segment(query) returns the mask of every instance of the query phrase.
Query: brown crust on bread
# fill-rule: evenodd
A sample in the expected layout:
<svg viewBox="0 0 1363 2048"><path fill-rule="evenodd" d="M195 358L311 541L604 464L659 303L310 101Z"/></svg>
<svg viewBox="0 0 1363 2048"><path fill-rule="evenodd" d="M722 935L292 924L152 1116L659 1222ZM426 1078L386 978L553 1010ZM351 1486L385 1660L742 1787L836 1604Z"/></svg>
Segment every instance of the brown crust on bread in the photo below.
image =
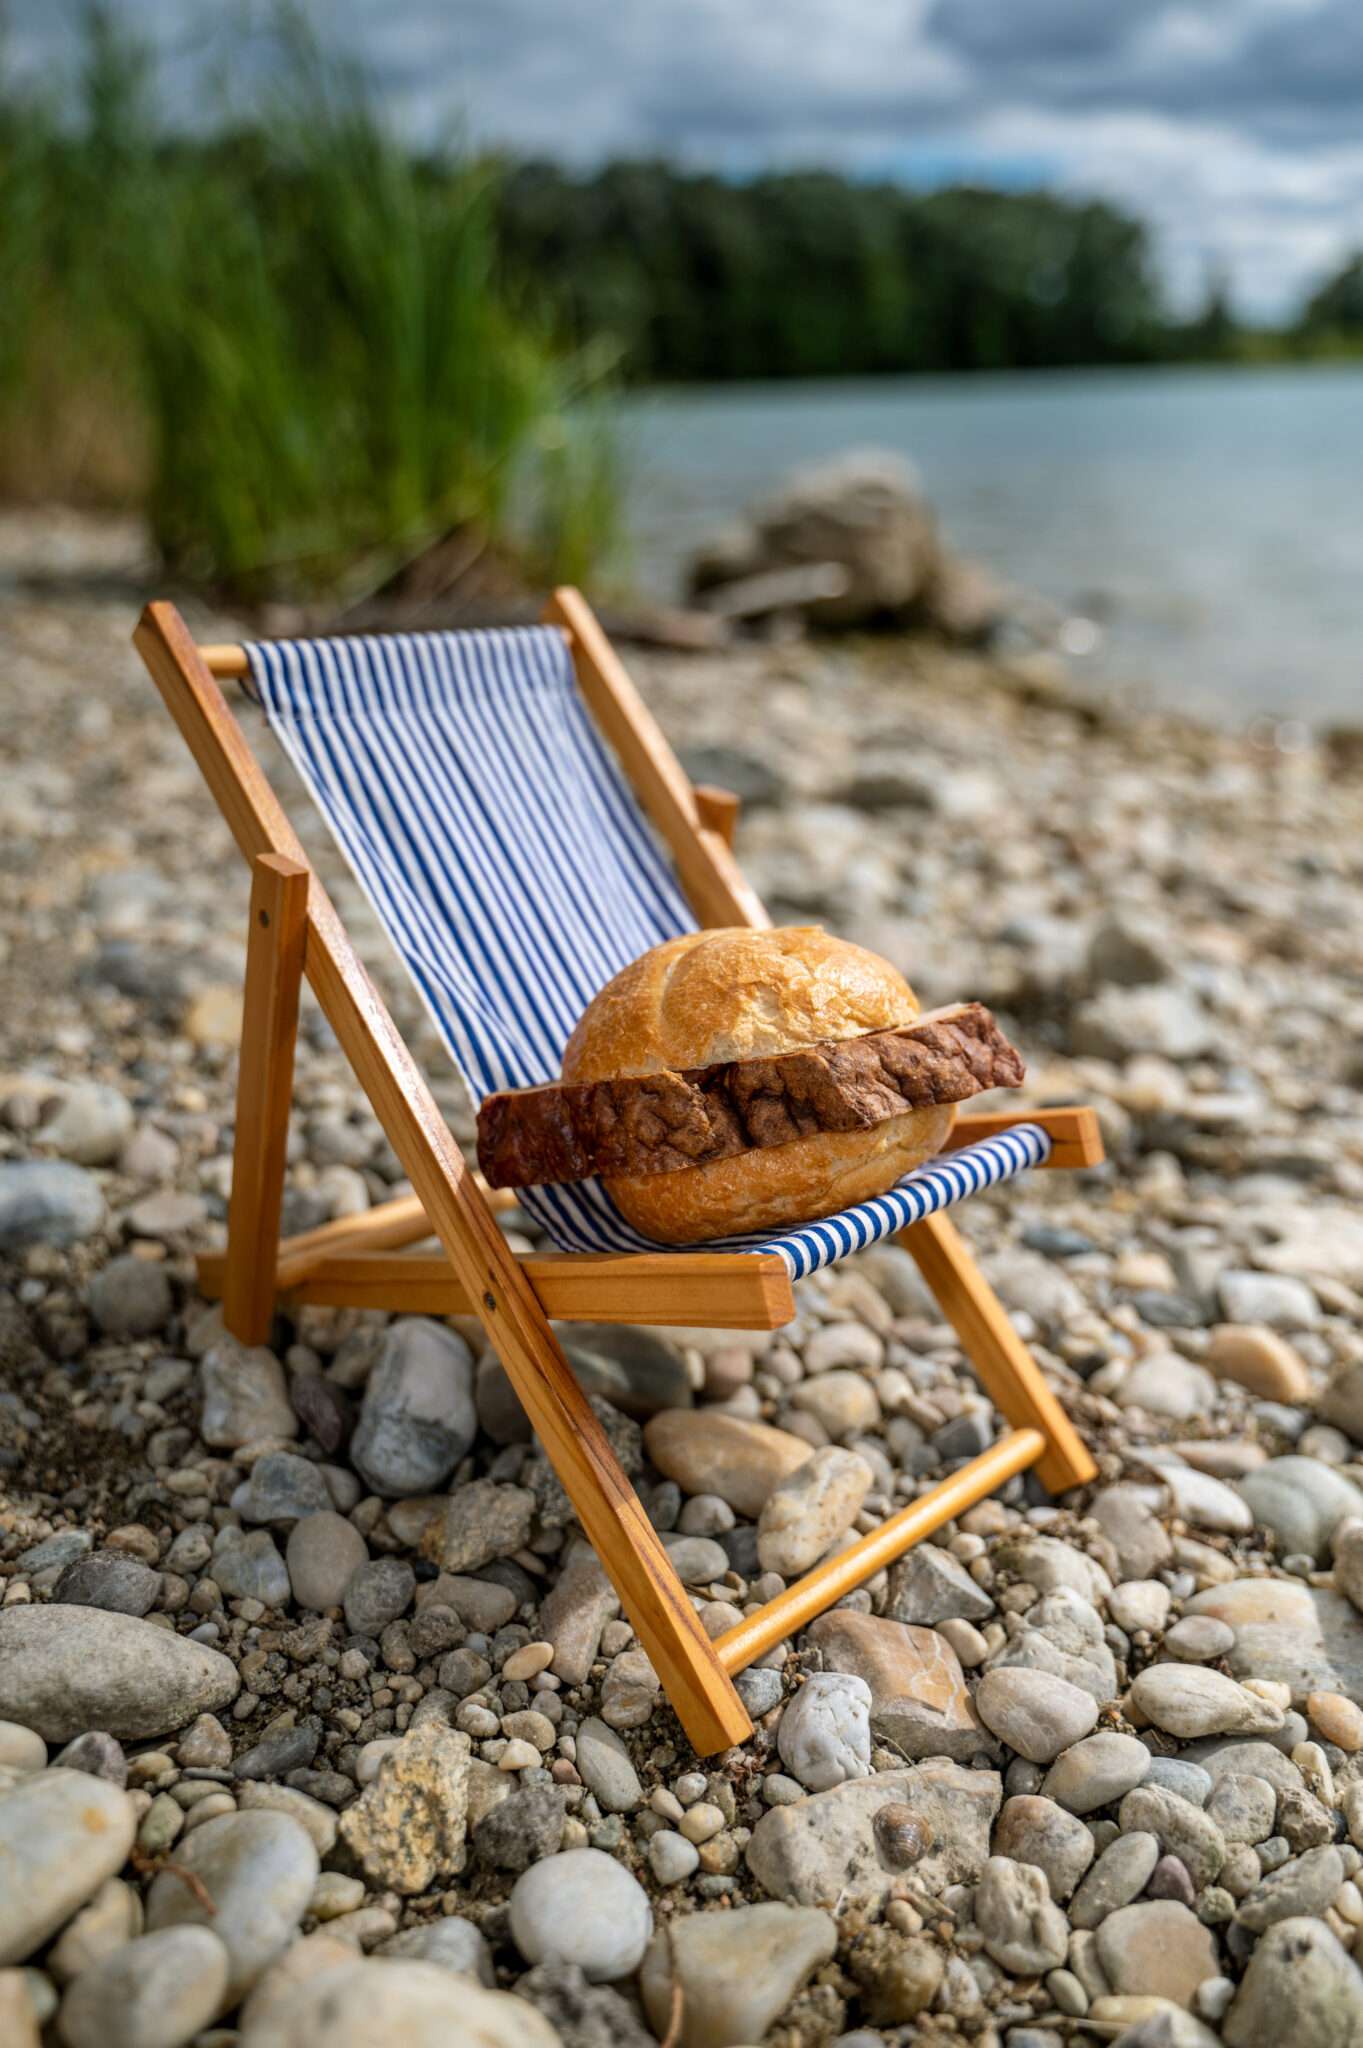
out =
<svg viewBox="0 0 1363 2048"><path fill-rule="evenodd" d="M666 1174L824 1134L870 1130L915 1110L958 1103L990 1088L1020 1084L1024 1065L985 1006L972 1003L945 1009L899 1027L765 1056L502 1093L487 1097L478 1111L478 1160L493 1187L511 1187L610 1176Z"/></svg>

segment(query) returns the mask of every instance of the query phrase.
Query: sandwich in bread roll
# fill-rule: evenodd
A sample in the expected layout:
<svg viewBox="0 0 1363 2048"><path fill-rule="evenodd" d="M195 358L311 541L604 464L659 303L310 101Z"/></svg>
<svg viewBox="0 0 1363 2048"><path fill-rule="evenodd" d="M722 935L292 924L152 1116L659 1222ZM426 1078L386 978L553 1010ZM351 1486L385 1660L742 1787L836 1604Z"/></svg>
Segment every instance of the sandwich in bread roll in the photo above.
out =
<svg viewBox="0 0 1363 2048"><path fill-rule="evenodd" d="M775 929L719 928L691 932L649 951L610 981L589 1004L568 1042L561 1067L563 1083L591 1082L766 1057L913 1023L921 1009L906 979L883 958L812 926ZM680 1244L807 1222L885 1192L899 1177L940 1152L955 1116L953 1104L913 1109L864 1129L821 1132L679 1170L612 1176L604 1183L624 1217L647 1237L663 1243Z"/></svg>

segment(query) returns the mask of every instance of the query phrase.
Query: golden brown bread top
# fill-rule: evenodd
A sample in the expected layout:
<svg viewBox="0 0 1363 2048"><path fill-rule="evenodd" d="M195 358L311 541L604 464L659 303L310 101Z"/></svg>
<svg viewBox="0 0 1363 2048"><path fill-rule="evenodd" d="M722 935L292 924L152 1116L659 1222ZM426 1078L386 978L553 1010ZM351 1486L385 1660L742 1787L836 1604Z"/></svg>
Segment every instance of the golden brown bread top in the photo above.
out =
<svg viewBox="0 0 1363 2048"><path fill-rule="evenodd" d="M768 929L718 928L689 933L653 949L616 975L588 1005L565 1049L561 1079L575 1084L780 1054L829 1040L843 1040L913 1022L921 1007L907 981L880 956L811 926Z"/></svg>

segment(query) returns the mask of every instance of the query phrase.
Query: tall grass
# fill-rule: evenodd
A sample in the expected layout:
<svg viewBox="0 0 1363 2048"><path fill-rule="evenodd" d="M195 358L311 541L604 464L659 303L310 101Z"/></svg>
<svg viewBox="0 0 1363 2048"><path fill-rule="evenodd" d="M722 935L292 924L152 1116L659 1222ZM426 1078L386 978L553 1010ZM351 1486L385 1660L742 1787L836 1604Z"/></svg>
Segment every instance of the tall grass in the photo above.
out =
<svg viewBox="0 0 1363 2048"><path fill-rule="evenodd" d="M607 462L565 453L601 445L572 416L594 366L560 347L533 305L512 297L498 272L491 170L470 162L420 163L389 135L356 73L283 24L268 102L253 121L196 141L169 133L153 104L149 61L99 12L89 18L75 123L29 101L0 104L0 257L15 286L0 317L0 483L93 496L139 496L167 566L197 580L256 596L374 581L429 540L461 526L506 539L517 507L527 506L536 568L585 570L611 536L614 501Z"/></svg>

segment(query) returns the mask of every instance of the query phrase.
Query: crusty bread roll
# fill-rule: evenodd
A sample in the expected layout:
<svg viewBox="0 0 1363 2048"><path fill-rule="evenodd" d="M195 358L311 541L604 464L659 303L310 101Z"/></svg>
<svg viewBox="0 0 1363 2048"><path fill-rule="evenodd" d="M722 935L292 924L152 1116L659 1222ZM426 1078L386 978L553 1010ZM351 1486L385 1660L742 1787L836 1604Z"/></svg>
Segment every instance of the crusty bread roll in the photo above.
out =
<svg viewBox="0 0 1363 2048"><path fill-rule="evenodd" d="M582 1015L563 1056L562 1080L578 1083L785 1053L824 1040L842 1040L912 1022L921 1008L908 983L888 962L815 926L771 929L721 928L688 933L641 956L602 989ZM938 1153L950 1129L955 1108L934 1106L897 1116L866 1130L822 1133L683 1170L613 1177L604 1183L626 1219L653 1241L680 1244L810 1221L885 1191L903 1174Z"/></svg>

